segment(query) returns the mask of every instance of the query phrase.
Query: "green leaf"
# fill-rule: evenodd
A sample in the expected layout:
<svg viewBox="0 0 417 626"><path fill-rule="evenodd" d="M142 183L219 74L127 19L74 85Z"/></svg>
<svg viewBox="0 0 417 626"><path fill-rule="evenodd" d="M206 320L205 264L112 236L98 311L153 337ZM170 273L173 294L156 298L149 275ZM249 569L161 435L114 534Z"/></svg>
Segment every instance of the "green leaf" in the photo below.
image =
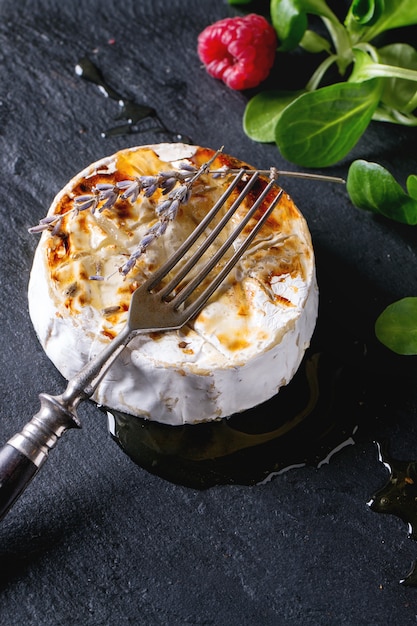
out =
<svg viewBox="0 0 417 626"><path fill-rule="evenodd" d="M405 113L410 113L416 108L416 104L412 102L416 94L417 88L417 83L412 81L393 77L395 78L387 78L384 82L384 87L381 99L383 103L392 108ZM391 66L396 66L413 70L417 70L417 51L410 45L403 43L399 43L383 47L378 50L378 55L381 63Z"/></svg>
<svg viewBox="0 0 417 626"><path fill-rule="evenodd" d="M353 50L355 63L349 81L358 82L365 81L378 77L381 81L381 99L373 115L373 120L395 123L407 126L417 126L417 118L413 113L417 106L417 69L415 65L417 61L417 52L407 44L393 44L384 48L379 56L379 62L372 57L376 54L376 50L371 51L371 46L367 45L367 52L358 47ZM386 63L380 62L386 59Z"/></svg>
<svg viewBox="0 0 417 626"><path fill-rule="evenodd" d="M354 18L349 10L344 26L349 30L353 44L358 41L371 41L380 34L388 30L417 24L417 4L416 0L385 0L382 13L373 25L359 24Z"/></svg>
<svg viewBox="0 0 417 626"><path fill-rule="evenodd" d="M369 68L376 65L375 61L372 59L368 53L361 49L353 49L354 60L354 64L352 72L349 78L349 82L360 82L368 80L372 77L369 74Z"/></svg>
<svg viewBox="0 0 417 626"><path fill-rule="evenodd" d="M250 100L246 107L243 119L243 127L246 134L252 139L259 142L275 142L275 128L278 120L283 110L296 98L303 92L301 91L285 91L273 90L259 93Z"/></svg>
<svg viewBox="0 0 417 626"><path fill-rule="evenodd" d="M278 38L279 50L286 51L294 49L298 45L302 38L307 27L308 22L306 13L300 9L298 0L271 0L270 10L272 23L276 31Z"/></svg>
<svg viewBox="0 0 417 626"><path fill-rule="evenodd" d="M399 124L405 126L417 126L417 116L410 114L403 114L396 110L388 108L381 104L376 110L373 116L373 121L389 122L395 124Z"/></svg>
<svg viewBox="0 0 417 626"><path fill-rule="evenodd" d="M369 26L375 23L381 16L384 10L384 0L353 0L349 10L348 19L352 19L360 25L367 25Z"/></svg>
<svg viewBox="0 0 417 626"><path fill-rule="evenodd" d="M308 52L313 54L325 51L329 54L331 53L331 45L329 41L315 32L311 30L306 30L300 42L301 47Z"/></svg>
<svg viewBox="0 0 417 626"><path fill-rule="evenodd" d="M307 13L327 18L328 19L333 22L338 22L337 18L330 8L325 0L297 0L301 10Z"/></svg>
<svg viewBox="0 0 417 626"><path fill-rule="evenodd" d="M378 340L390 349L395 352L402 355L417 355L417 297L408 297L395 302L388 306L377 319L375 325L375 332Z"/></svg>
<svg viewBox="0 0 417 626"><path fill-rule="evenodd" d="M350 165L346 184L348 193L353 204L358 208L380 214L390 219L410 225L417 225L417 201L405 193L403 189L388 170L378 164L362 160L356 160ZM416 181L410 183L415 186Z"/></svg>
<svg viewBox="0 0 417 626"><path fill-rule="evenodd" d="M356 144L366 129L378 104L380 93L379 81L372 80L359 83L338 83L302 95L285 108L278 120L275 138L278 148L286 159L304 167L327 167L344 158Z"/></svg>
<svg viewBox="0 0 417 626"><path fill-rule="evenodd" d="M406 184L407 190L410 197L417 201L417 175L409 175L407 179Z"/></svg>
<svg viewBox="0 0 417 626"><path fill-rule="evenodd" d="M351 75L348 82L360 82L368 80L372 78L382 78L387 79L392 78L410 81L417 83L417 70L408 68L404 66L386 64L373 60L370 54L359 48L354 48L353 51L355 64Z"/></svg>
<svg viewBox="0 0 417 626"><path fill-rule="evenodd" d="M327 19L330 23L340 27L341 25L334 13L333 13L325 0L270 0L270 10L271 20L278 37L281 51L286 51L294 49L301 41L307 28L308 22L307 14L312 14Z"/></svg>

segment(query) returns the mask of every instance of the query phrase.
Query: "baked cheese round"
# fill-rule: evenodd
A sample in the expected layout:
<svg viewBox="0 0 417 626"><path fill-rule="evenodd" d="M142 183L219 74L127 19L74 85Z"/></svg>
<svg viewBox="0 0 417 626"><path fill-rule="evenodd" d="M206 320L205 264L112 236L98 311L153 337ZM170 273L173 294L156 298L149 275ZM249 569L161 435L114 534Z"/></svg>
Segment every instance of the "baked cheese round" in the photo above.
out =
<svg viewBox="0 0 417 626"><path fill-rule="evenodd" d="M239 263L197 316L180 330L136 335L120 355L99 384L92 399L104 407L173 425L206 421L227 417L260 404L276 394L293 377L309 344L316 323L318 298L313 247L306 221L286 192ZM39 339L47 355L65 378L69 379L118 334L125 322L132 292L158 267L166 261L201 220L230 182L229 176L201 173L175 215L149 244L149 235L160 223L158 208L168 195L160 188L129 195L118 194L116 201L90 206L93 192L109 198L115 189L126 190L130 183L160 174L197 169L214 156L214 150L182 144L157 144L126 149L92 164L74 177L56 196L48 212L49 226L43 231L35 253L28 291L30 316ZM255 186L226 229L231 230L245 213L251 201L268 182L268 176L258 178ZM219 171L250 166L220 151L209 169ZM223 215L242 186L238 187L221 211ZM265 209L265 203L251 221L256 221ZM145 239L149 245L137 254ZM219 246L224 239L223 235L214 245Z"/></svg>

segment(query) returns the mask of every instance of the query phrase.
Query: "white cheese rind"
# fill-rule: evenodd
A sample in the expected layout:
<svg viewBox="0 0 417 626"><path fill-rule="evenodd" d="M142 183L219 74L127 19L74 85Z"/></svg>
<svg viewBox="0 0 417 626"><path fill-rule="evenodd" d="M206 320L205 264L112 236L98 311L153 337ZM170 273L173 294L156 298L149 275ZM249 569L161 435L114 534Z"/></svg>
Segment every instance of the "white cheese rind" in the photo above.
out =
<svg viewBox="0 0 417 626"><path fill-rule="evenodd" d="M257 405L273 396L293 377L309 344L315 325L318 306L318 292L310 237L303 217L298 213L294 218L294 231L303 266L303 277L282 273L271 280L269 288L273 292L272 297L253 271L242 280L242 297L249 303L244 316L238 316L230 303L230 293L225 292L207 306L194 324L183 331L164 333L158 336L142 335L135 337L113 365L100 384L94 396L95 401L107 407L173 425L211 420L229 416ZM69 379L109 341L98 331L102 326L102 314L93 306L85 306L79 315L65 315L51 286L51 276L45 257L46 232L36 249L29 285L29 310L34 327L45 352L65 378ZM80 179L87 177L102 166L112 169L116 159L110 157L89 167L74 178L53 201L50 212ZM153 148L169 162L193 156L194 147L168 144ZM234 346L234 337L248 338L237 350ZM290 302L292 306L280 305L280 298Z"/></svg>

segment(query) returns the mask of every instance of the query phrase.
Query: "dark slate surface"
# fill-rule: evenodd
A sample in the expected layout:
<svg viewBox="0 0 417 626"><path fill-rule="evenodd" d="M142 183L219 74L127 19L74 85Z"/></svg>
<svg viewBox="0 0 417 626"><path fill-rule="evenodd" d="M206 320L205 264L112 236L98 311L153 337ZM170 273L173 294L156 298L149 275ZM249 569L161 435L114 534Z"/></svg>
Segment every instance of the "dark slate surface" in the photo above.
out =
<svg viewBox="0 0 417 626"><path fill-rule="evenodd" d="M376 315L392 300L417 293L416 232L358 212L350 204L342 187L290 182L285 186L307 217L316 247L318 272L322 292L321 313L334 342L351 332L366 343L379 385L374 418L388 405L388 421L377 419L353 445L343 449L321 468L306 467L288 472L261 486L218 486L202 492L173 484L136 467L109 437L103 415L91 404L79 410L84 429L67 433L41 473L0 526L0 624L33 625L213 624L220 625L340 624L359 625L412 624L416 621L417 590L399 584L417 555L417 544L408 537L405 523L394 517L375 514L366 504L373 492L384 484L388 474L378 459L373 439L387 435L393 452L398 458L417 458L416 393L416 359L398 359L377 345L372 332ZM96 88L77 77L73 67L86 53L100 66L109 81L121 94L156 108L165 126L213 149L225 144L227 150L258 167L288 167L273 146L255 144L243 135L241 124L247 94L234 93L205 75L195 54L197 34L208 24L234 12L224 1L174 0L110 1L0 0L0 24L1 294L0 440L5 441L38 410L38 392L61 392L64 382L42 352L28 318L26 288L36 240L26 229L38 221L65 182L89 163L120 148L164 139L154 132L103 139L101 132L113 124L118 104L102 97ZM402 179L415 170L416 131L373 124L352 155L379 160ZM294 82L294 70L281 67L282 81ZM330 173L345 175L347 162L330 169Z"/></svg>

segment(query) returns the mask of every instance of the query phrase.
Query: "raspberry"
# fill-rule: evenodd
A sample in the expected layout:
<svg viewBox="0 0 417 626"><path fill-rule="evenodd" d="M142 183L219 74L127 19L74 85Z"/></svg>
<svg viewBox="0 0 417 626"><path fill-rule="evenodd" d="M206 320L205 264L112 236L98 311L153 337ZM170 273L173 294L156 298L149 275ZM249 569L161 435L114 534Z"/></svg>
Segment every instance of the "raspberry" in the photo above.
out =
<svg viewBox="0 0 417 626"><path fill-rule="evenodd" d="M265 18L256 14L250 14L244 17L225 18L205 28L199 35L197 52L208 73L215 78L220 79L229 87L236 90L242 90L255 87L267 77L274 62L277 43L275 31Z"/></svg>

